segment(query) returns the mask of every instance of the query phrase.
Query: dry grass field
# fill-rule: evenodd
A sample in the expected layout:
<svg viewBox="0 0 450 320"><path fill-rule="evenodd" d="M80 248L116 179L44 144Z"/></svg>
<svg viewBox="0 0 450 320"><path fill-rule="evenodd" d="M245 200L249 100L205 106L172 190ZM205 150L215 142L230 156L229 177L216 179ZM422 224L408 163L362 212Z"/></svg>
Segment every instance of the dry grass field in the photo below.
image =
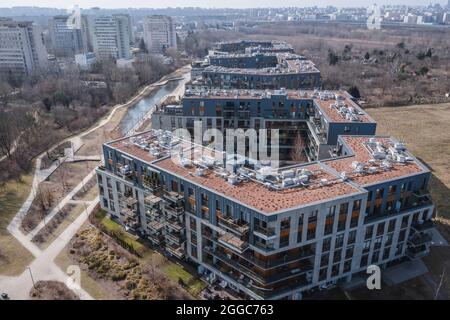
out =
<svg viewBox="0 0 450 320"><path fill-rule="evenodd" d="M366 109L374 118L378 123L376 132L380 135L391 135L404 140L409 150L429 167L433 174L431 182L431 194L437 205L438 215L450 219L450 132L448 128L450 121L450 103L445 104L425 105L391 108L384 108Z"/></svg>

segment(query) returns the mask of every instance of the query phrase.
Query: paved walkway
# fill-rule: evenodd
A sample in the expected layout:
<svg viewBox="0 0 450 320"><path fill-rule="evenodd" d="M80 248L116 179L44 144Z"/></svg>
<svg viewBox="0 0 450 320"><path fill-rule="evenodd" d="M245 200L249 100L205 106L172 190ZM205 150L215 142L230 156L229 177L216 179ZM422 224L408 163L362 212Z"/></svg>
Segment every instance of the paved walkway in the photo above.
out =
<svg viewBox="0 0 450 320"><path fill-rule="evenodd" d="M93 127L82 133L64 140L52 146L49 150L53 149L62 143L70 141L73 147L65 149L65 155L53 163L49 168L41 170L42 157L47 153L45 152L38 156L30 194L6 229L36 258L21 275L14 277L0 276L0 292L7 292L12 299L29 299L29 293L32 287L31 272L35 282L43 280L54 280L72 284L68 275L55 264L54 260L66 246L80 228L87 220L89 215L99 202L98 198L92 201L76 200L71 199L95 174L95 170L91 171L79 184L64 197L46 218L48 222L64 205L70 203L82 203L86 205L86 209L43 251L30 240L46 225L42 221L27 236L20 230L21 222L28 211L37 193L39 184L52 174L62 163L72 161L94 161L101 160L101 156L97 155L89 156L78 156L73 154L83 145L82 137L100 128L108 123L119 108L130 105L144 96L148 88L159 84L156 83L142 89L136 96L126 103L115 106L108 116L101 120ZM93 299L90 295L80 287L70 287L83 299ZM143 122L138 122L130 131L134 132ZM150 117L153 109L143 117ZM173 92L180 92L180 85Z"/></svg>

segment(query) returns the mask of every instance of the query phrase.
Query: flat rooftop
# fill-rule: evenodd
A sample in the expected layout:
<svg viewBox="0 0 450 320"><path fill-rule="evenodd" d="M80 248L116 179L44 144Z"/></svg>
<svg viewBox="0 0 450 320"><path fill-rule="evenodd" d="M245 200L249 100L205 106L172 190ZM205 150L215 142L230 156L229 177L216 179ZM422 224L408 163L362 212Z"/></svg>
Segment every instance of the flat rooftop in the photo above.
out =
<svg viewBox="0 0 450 320"><path fill-rule="evenodd" d="M319 69L315 65L312 61L308 60L298 59L300 60L285 60L290 62L286 65L279 63L276 67L258 68L230 68L219 66L211 65L207 67L202 71L205 73L220 73L237 74L264 75L274 75L272 76L283 74L301 74L316 73L320 73ZM297 61L295 65L293 61Z"/></svg>
<svg viewBox="0 0 450 320"><path fill-rule="evenodd" d="M160 130L151 130L134 136L125 138L106 144L129 156L145 162L156 169L170 174L243 204L265 214L271 214L303 206L361 193L366 186L413 175L428 172L428 169L408 152L403 144L390 137L350 136L341 136L342 140L348 147L352 154L332 159L286 167L278 169L260 165L254 169L233 163L237 159L220 152L182 140L174 138Z"/></svg>
<svg viewBox="0 0 450 320"><path fill-rule="evenodd" d="M341 180L330 172L323 166L317 163L298 167L297 169L302 169L313 173L307 187L294 188L281 190L272 190L262 183L249 179L244 179L234 184L227 181L228 177L224 178L219 171L211 169L204 170L201 175L196 174L196 168L193 166L183 166L180 159L168 158L154 162L152 165L156 168L179 177L185 180L215 192L264 213L269 214L279 211L294 208L313 203L346 195L356 194L362 192L359 189Z"/></svg>
<svg viewBox="0 0 450 320"><path fill-rule="evenodd" d="M394 151L397 141L390 137L349 136L343 136L342 138L345 144L353 151L353 155L340 159L335 159L322 162L338 172L346 172L346 176L355 183L362 187L411 175L423 173L429 171L423 164L406 151L400 151L397 157L404 157L401 161L394 159L387 161L386 157L390 156L390 150ZM357 163L360 164L360 171L355 167ZM380 146L380 150L385 150L378 153L378 146ZM370 150L376 150L375 154ZM386 156L381 155L384 151Z"/></svg>
<svg viewBox="0 0 450 320"><path fill-rule="evenodd" d="M319 108L331 122L337 123L342 122L342 123L355 122L375 123L375 121L363 110L354 102L351 100L350 95L342 91L318 91L313 96L314 101Z"/></svg>
<svg viewBox="0 0 450 320"><path fill-rule="evenodd" d="M269 99L273 95L285 95L289 99L295 100L310 99L314 101L318 107L330 122L341 123L355 122L376 123L373 119L351 99L350 95L343 91L328 91L296 90L256 90L234 89L225 90L223 89L196 89L194 88L185 90L185 97L189 98L204 99Z"/></svg>

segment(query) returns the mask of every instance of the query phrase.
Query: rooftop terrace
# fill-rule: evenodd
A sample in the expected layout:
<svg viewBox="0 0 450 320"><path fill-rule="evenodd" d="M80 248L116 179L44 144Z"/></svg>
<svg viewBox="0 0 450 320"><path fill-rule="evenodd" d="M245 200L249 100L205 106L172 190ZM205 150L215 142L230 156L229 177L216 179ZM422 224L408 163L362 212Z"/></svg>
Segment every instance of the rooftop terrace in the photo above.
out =
<svg viewBox="0 0 450 320"><path fill-rule="evenodd" d="M238 161L236 157L172 137L172 135L158 130L151 130L132 137L122 139L106 144L116 149L149 164L157 169L168 173L234 200L266 214L270 214L340 197L361 193L366 186L429 171L424 165L406 151L405 146L392 138L387 137L343 136L342 140L354 154L342 157L278 169L258 163L251 167L246 163Z"/></svg>

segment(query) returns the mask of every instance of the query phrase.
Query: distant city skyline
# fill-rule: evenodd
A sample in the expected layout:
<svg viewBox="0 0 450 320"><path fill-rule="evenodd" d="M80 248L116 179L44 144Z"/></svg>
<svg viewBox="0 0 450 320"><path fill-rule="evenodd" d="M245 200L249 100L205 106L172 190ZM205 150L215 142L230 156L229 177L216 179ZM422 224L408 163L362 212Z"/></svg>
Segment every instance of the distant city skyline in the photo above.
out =
<svg viewBox="0 0 450 320"><path fill-rule="evenodd" d="M294 0L285 0L281 6L280 1L270 0L266 1L250 0L244 1L234 0L230 0L226 2L215 0L161 0L156 3L151 3L147 0L129 0L125 6L123 1L91 0L67 1L64 6L51 0L41 0L37 1L29 0L18 0L8 1L0 0L0 7L29 6L59 8L65 8L74 5L78 5L82 8L98 7L105 8L155 8L178 7L193 7L216 8L256 8L279 7L302 7L319 6L321 7L330 5L338 7L344 7L369 6L376 2L379 5L409 5L413 6L422 5L427 5L431 3L438 3L443 6L447 5L447 0L432 1L424 0L360 0L357 4L353 1L349 0L306 0L302 1Z"/></svg>

